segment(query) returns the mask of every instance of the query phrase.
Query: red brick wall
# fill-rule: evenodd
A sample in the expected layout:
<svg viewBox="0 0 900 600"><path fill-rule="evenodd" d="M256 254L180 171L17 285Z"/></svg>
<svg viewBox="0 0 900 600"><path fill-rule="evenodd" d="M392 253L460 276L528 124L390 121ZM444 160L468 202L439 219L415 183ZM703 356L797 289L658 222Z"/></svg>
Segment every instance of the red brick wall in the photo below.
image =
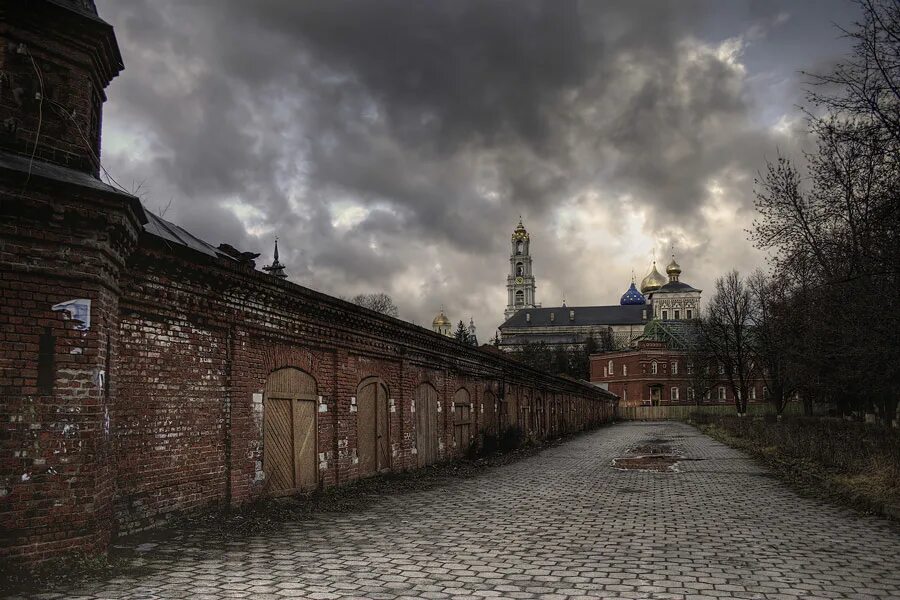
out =
<svg viewBox="0 0 900 600"><path fill-rule="evenodd" d="M111 506L115 488L113 477L114 448L110 427L110 411L115 392L118 321L118 294L115 283L126 256L136 242L137 222L126 206L109 197L87 195L72 189L62 190L34 177L25 187L23 180L4 173L0 179L0 402L0 560L13 555L29 561L41 560L73 548L104 549L111 533ZM51 310L52 305L77 298L91 299L91 321L89 330L76 330L76 323ZM51 390L38 389L41 337L48 332L56 339L52 350L54 383Z"/></svg>
<svg viewBox="0 0 900 600"><path fill-rule="evenodd" d="M120 377L113 427L117 442L116 477L116 522L121 533L151 526L173 514L225 502L238 504L266 494L263 464L261 396L269 373L284 367L295 367L313 376L321 402L317 420L320 487L329 487L358 479L357 416L353 402L362 381L375 376L386 386L393 408L390 417L391 469L415 469L415 415L411 410L417 386L428 381L439 393L440 459L460 457L467 449L454 446L453 396L462 387L469 392L473 408L472 433L477 435L484 417L479 407L486 387L497 393L505 381L508 395L518 398L519 423L531 437L540 438L595 425L613 417L615 401L588 387L530 371L502 356L473 349L419 328L232 264L187 251L173 252L148 237L131 259L122 287ZM551 432L550 407L556 401L561 418Z"/></svg>
<svg viewBox="0 0 900 600"><path fill-rule="evenodd" d="M19 2L4 8L6 18L0 20L0 70L4 75L0 104L0 122L9 120L14 126L15 134L0 136L0 147L22 155L95 174L99 173L101 106L105 99L104 88L119 69L120 59L110 27L99 24L95 24L61 9L38 2ZM39 132L39 143L34 147Z"/></svg>

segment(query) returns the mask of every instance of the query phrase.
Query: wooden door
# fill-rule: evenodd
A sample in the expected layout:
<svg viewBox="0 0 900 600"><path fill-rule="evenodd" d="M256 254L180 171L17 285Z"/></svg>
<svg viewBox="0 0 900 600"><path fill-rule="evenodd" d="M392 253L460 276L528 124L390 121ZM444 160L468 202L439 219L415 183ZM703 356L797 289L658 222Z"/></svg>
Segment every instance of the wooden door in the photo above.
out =
<svg viewBox="0 0 900 600"><path fill-rule="evenodd" d="M505 428L513 428L518 426L518 403L517 399L514 395L510 394L504 405L506 409L505 420Z"/></svg>
<svg viewBox="0 0 900 600"><path fill-rule="evenodd" d="M387 390L384 385L377 384L376 429L377 468L380 472L391 469L391 445L390 422L390 412Z"/></svg>
<svg viewBox="0 0 900 600"><path fill-rule="evenodd" d="M490 391L486 391L484 394L482 406L483 406L483 411L481 423L483 432L491 434L492 433L496 433L497 415L497 405L495 397Z"/></svg>
<svg viewBox="0 0 900 600"><path fill-rule="evenodd" d="M438 458L438 443L440 432L438 425L438 416L437 409L438 395L436 389L429 384L423 383L417 388L415 401L416 417L416 444L419 467L435 463Z"/></svg>
<svg viewBox="0 0 900 600"><path fill-rule="evenodd" d="M461 389L454 394L454 438L458 452L463 453L467 452L471 441L471 430L472 416L470 396L467 390Z"/></svg>
<svg viewBox="0 0 900 600"><path fill-rule="evenodd" d="M367 380L360 386L357 397L357 450L359 462L359 472L361 476L370 475L390 468L390 453L389 408L386 387L377 380Z"/></svg>
<svg viewBox="0 0 900 600"><path fill-rule="evenodd" d="M317 448L316 430L317 400L315 380L308 374L293 368L284 368L270 374L265 386L263 436L263 466L271 493L280 494L315 489L317 480L316 456Z"/></svg>

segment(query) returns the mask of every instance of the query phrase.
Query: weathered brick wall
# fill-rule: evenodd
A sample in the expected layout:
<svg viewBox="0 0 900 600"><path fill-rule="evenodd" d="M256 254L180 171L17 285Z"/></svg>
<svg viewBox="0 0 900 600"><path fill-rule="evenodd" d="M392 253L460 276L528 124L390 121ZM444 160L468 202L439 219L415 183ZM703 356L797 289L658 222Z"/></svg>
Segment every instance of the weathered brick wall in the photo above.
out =
<svg viewBox="0 0 900 600"><path fill-rule="evenodd" d="M119 307L116 280L127 255L136 243L138 224L126 205L109 197L62 189L33 176L29 182L3 174L0 178L0 402L0 560L12 556L34 562L73 549L104 549L111 535L114 455L110 425L111 400L114 396ZM50 308L55 304L78 298L91 299L91 321L89 330L76 330L76 323ZM40 371L50 378L39 383Z"/></svg>
<svg viewBox="0 0 900 600"><path fill-rule="evenodd" d="M263 443L264 391L268 374L284 367L295 367L315 378L317 396L317 455L319 488L337 485L359 478L357 393L362 382L376 377L388 390L391 470L416 469L415 390L423 383L431 384L439 393L439 460L461 457L468 449L455 445L453 398L459 388L467 390L472 408L472 438L478 440L485 418L481 408L486 389L501 398L501 427L515 425L536 439L594 426L613 417L615 402L595 388L535 372L493 353L467 347L423 329L274 278L182 248L169 248L148 237L131 259L122 287L118 396L112 424L117 443L116 478L116 518L120 533L151 526L175 513L227 502L238 504L267 494Z"/></svg>
<svg viewBox="0 0 900 600"><path fill-rule="evenodd" d="M0 120L4 126L0 138L0 147L28 157L98 174L100 153L101 107L106 98L104 88L121 68L121 60L109 25L88 21L67 11L37 2L10 2L0 8L0 70L3 75L0 91ZM48 35L49 30L58 35Z"/></svg>

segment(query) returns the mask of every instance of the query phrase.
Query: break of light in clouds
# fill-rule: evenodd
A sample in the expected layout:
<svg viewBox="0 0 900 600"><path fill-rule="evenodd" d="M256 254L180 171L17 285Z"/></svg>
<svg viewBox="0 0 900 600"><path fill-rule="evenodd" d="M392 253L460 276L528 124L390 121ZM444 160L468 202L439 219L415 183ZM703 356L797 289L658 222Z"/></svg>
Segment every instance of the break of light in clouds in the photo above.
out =
<svg viewBox="0 0 900 600"><path fill-rule="evenodd" d="M104 127L104 164L122 184L140 183L144 204L213 244L228 242L269 262L275 234L292 281L335 295L385 291L395 298L403 318L427 326L442 303L454 321L474 316L482 342L491 336L505 309L510 234L521 213L531 234L539 303L558 306L564 293L570 305L617 303L634 273L641 279L654 252L664 262L674 243L687 281L709 293L715 277L730 269L751 270L763 260L745 239L753 214L753 177L767 159L807 145L796 106L802 99L802 70L825 70L848 49L832 23L848 25L857 17L855 6L842 0L701 2L445 1L285 0L97 1L101 16L115 27L127 67L109 88Z"/></svg>

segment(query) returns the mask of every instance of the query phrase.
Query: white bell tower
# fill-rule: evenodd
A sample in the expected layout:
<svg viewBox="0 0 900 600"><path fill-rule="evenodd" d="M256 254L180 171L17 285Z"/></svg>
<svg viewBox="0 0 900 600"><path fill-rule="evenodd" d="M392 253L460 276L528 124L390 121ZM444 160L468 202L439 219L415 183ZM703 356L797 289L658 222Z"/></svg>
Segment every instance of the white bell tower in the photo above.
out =
<svg viewBox="0 0 900 600"><path fill-rule="evenodd" d="M540 304L535 303L535 281L532 271L532 259L530 253L530 236L524 227L520 216L519 224L512 235L510 262L510 272L507 278L508 302L504 315L504 319L509 319L516 311L526 308L539 308Z"/></svg>

